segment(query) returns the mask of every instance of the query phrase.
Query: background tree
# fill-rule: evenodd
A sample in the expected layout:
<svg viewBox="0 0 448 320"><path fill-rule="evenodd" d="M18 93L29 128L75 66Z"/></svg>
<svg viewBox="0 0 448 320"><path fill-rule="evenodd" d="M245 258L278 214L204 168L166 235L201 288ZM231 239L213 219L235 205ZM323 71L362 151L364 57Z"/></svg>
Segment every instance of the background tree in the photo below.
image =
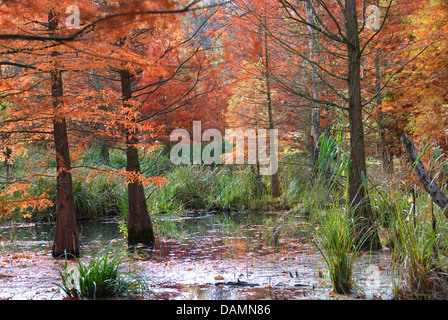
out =
<svg viewBox="0 0 448 320"><path fill-rule="evenodd" d="M349 169L348 200L355 213L356 218L357 232L360 237L368 236L368 241L365 241L365 246L373 248L381 248L378 235L374 228L374 219L367 194L366 177L366 157L364 136L363 113L364 101L362 96L361 77L361 58L366 49L381 28L372 32L365 28L364 10L365 3L353 0L345 1L345 4L325 1L306 2L306 6L286 1L280 0L285 15L291 23L313 29L320 38L320 44L327 44L325 52L333 60L325 60L334 64L337 68L327 69L315 56L312 62L302 54L297 54L310 63L312 67L317 68L328 75L340 85L341 81L346 82L346 89L347 95L343 96L330 80L325 82L325 86L331 92L336 94L344 103L339 106L328 100L328 105L334 105L339 108L346 108L348 115L348 119L350 135L350 160ZM299 52L295 48L271 32L275 38L287 48L294 52ZM388 9L387 7L382 19L383 23L387 17ZM360 25L358 21L364 21ZM310 17L313 12L317 13Z"/></svg>
<svg viewBox="0 0 448 320"><path fill-rule="evenodd" d="M272 70L278 69L283 70L282 61L279 50L275 49L275 44L269 36L265 25L274 26L276 22L269 13L276 10L276 3L272 1L257 2L241 1L235 1L231 7L233 13L224 34L224 42L226 50L225 59L227 65L232 71L232 91L229 103L229 110L228 121L231 126L241 126L272 130L277 128L282 136L279 141L284 141L291 129L285 106L285 93L276 84L272 76ZM280 172L276 172L271 175L271 193L274 198L281 197ZM259 164L257 164L257 176L259 176Z"/></svg>
<svg viewBox="0 0 448 320"><path fill-rule="evenodd" d="M447 33L447 7L445 1L431 1L427 3L413 2L407 6L408 10L403 13L402 7L400 19L388 28L394 33L389 39L388 45L383 48L385 52L392 50L398 51L394 56L393 64L387 64L386 75L394 74L384 94L380 110L389 115L388 120L385 125L388 132L386 139L388 148L391 153L398 155L403 155L400 140L403 133L407 132L411 138L419 140L425 136L430 136L437 145L446 150L448 146L445 128L447 124L445 114L447 99L446 95L448 82L446 74L447 57L446 53ZM406 68L399 68L403 64Z"/></svg>

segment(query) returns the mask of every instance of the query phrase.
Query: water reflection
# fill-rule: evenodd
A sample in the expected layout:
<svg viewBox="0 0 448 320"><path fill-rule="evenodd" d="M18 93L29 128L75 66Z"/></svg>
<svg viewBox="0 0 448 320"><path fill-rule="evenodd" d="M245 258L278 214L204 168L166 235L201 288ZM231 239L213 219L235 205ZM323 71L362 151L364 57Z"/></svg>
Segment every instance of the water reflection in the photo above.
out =
<svg viewBox="0 0 448 320"><path fill-rule="evenodd" d="M51 250L53 240L55 225L54 223L16 223L14 224L0 226L0 239L3 240L0 244L0 248L4 251L13 252L47 250ZM119 228L119 221L114 219L105 219L103 220L94 220L78 221L78 231L81 250L82 254L103 249L105 246L123 241L124 237Z"/></svg>
<svg viewBox="0 0 448 320"><path fill-rule="evenodd" d="M280 234L276 241L272 241L279 229L278 215L236 214L201 217L185 217L175 220L167 221L180 236L172 237L160 235L153 247L139 247L127 248L125 237L120 228L120 221L113 219L98 221L80 221L78 225L82 258L86 258L104 249L125 250L131 254L130 263L151 280L153 293L150 298L156 299L330 299L331 286L325 264L296 227ZM36 252L51 249L55 224L20 224L0 227L0 254L27 251ZM388 299L391 295L391 285L387 253L382 252L372 256L368 255L360 256L355 269L355 280L358 286L357 291L352 297L370 298L376 295ZM21 279L25 288L36 288L35 292L40 292L39 288L48 286L31 279ZM20 274L20 270L8 269L11 274ZM244 286L238 283L255 284ZM11 264L7 266L13 268L18 266ZM38 293L33 299L39 299ZM57 275L56 268L53 274Z"/></svg>

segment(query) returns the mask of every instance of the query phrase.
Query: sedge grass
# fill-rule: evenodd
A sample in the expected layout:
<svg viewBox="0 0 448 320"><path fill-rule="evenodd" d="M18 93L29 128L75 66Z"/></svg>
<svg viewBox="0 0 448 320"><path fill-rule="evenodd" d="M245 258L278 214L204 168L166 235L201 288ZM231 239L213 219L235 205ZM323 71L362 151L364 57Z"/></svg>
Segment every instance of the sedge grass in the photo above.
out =
<svg viewBox="0 0 448 320"><path fill-rule="evenodd" d="M353 286L353 268L356 257L356 253L362 245L362 240L355 236L354 232L355 228L351 211L339 206L334 206L325 211L320 211L316 217L317 225L314 229L315 238L313 242L325 262L329 272L330 278L334 291L339 294L348 294L352 292Z"/></svg>
<svg viewBox="0 0 448 320"><path fill-rule="evenodd" d="M67 258L63 267L63 271L59 271L62 283L58 285L68 298L75 299L95 299L118 298L136 298L143 297L144 294L149 291L146 283L143 277L139 276L132 272L126 270L122 265L124 254L118 254L111 256L109 251L97 253L87 265L75 257L76 267L69 266Z"/></svg>
<svg viewBox="0 0 448 320"><path fill-rule="evenodd" d="M397 197L394 202L395 212L394 218L391 223L389 243L393 250L394 286L394 296L399 299L439 299L448 297L448 281L446 271L446 262L447 253L445 247L440 244L446 241L446 224L443 217L437 218L441 213L433 208L429 200L423 196L418 206L405 197ZM434 219L445 224L441 226L436 225Z"/></svg>

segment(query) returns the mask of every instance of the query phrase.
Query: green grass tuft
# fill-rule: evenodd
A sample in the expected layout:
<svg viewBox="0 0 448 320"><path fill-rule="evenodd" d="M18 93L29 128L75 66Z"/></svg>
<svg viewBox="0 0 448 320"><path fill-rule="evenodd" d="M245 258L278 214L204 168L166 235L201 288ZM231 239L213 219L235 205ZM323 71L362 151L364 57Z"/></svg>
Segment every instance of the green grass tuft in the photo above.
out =
<svg viewBox="0 0 448 320"><path fill-rule="evenodd" d="M120 254L112 256L106 251L95 256L88 264L84 264L81 260L77 259L75 267L69 265L66 258L63 271L59 271L62 283L58 285L68 298L73 299L93 299L116 298L138 298L149 292L148 287L143 277L137 275L133 272L125 271L122 265L124 255Z"/></svg>

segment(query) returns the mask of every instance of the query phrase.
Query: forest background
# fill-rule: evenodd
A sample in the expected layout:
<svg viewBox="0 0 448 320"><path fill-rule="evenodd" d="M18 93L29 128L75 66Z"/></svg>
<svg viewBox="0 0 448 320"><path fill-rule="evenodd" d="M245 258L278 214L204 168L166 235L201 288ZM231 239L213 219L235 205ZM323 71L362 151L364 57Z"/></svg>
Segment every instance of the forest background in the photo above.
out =
<svg viewBox="0 0 448 320"><path fill-rule="evenodd" d="M0 4L0 84L2 160L0 204L1 220L54 221L56 225L52 256L80 255L76 219L119 214L126 222L128 246L153 245L157 237L152 220L160 215L177 214L190 210L227 212L267 210L310 214L324 205L342 208L353 215L351 238L361 240L362 248L381 249L397 210L407 212L419 194L424 200L420 214L430 226L444 218L444 204L425 193L429 187L411 170L418 161L424 164L431 179L429 184L444 190L446 183L448 73L447 38L447 0L413 1L303 0L225 1L86 1L5 0ZM200 121L202 133L209 129L278 130L279 170L267 176L260 174L260 162L241 165L173 165L169 156L175 142L169 136L176 129L186 129L193 138L193 121ZM418 145L419 158L409 162L402 138L407 136ZM210 144L202 143L202 150L210 151ZM397 201L406 208L398 209Z"/></svg>

